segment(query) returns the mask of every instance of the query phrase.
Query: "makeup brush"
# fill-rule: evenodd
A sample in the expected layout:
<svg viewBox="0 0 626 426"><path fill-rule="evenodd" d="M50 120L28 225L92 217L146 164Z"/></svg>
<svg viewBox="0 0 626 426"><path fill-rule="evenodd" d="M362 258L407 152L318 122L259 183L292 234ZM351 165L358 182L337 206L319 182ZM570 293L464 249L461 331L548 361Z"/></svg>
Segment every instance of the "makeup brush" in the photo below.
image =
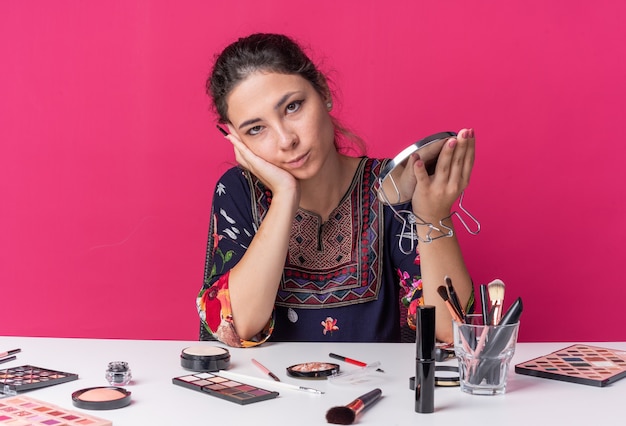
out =
<svg viewBox="0 0 626 426"><path fill-rule="evenodd" d="M458 312L450 300L447 289L442 285L437 288L437 291L446 304L447 307L454 321L461 323L463 322L460 312Z"/></svg>
<svg viewBox="0 0 626 426"><path fill-rule="evenodd" d="M453 286L452 281L450 277L446 276L445 278L445 282L447 286L450 300L452 304L455 308L462 320L465 321L465 312L461 305L455 290Z"/></svg>
<svg viewBox="0 0 626 426"><path fill-rule="evenodd" d="M498 325L500 321L502 314L502 306L505 293L505 285L500 279L495 279L487 285L490 300L492 305L490 313L490 319L489 323L493 325Z"/></svg>
<svg viewBox="0 0 626 426"><path fill-rule="evenodd" d="M372 405L379 400L382 394L381 389L377 388L359 397L346 406L339 406L329 409L326 415L327 422L332 424L351 425L355 420L357 415L366 408Z"/></svg>

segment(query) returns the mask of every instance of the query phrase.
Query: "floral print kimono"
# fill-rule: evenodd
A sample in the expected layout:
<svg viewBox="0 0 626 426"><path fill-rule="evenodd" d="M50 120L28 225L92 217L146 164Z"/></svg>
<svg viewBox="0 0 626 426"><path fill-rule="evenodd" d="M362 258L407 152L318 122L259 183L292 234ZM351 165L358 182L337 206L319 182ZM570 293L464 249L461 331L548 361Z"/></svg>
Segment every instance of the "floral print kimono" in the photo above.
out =
<svg viewBox="0 0 626 426"><path fill-rule="evenodd" d="M213 200L203 286L197 298L197 306L202 325L214 338L234 347L248 347L260 344L270 338L278 341L400 342L401 318L411 318L419 304L423 303L418 252L406 256L400 249L399 240L404 223L395 217L391 209L379 202L377 194L378 177L387 160L362 158L349 189L325 223L315 213L299 208L293 220L287 258L276 298L274 311L263 330L251 340L241 340L234 329L229 293L229 271L243 256L271 203L272 194L258 179L242 168L232 167L218 181Z"/></svg>

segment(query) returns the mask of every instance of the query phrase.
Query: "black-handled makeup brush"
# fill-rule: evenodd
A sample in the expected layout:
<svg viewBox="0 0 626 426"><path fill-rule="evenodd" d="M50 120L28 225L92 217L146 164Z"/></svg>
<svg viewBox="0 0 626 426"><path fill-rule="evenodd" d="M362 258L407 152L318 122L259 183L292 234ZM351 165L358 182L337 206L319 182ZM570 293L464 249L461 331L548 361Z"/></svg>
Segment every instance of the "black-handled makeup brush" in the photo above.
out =
<svg viewBox="0 0 626 426"><path fill-rule="evenodd" d="M326 417L327 422L332 424L351 425L355 420L357 415L366 408L372 405L379 400L382 394L381 389L377 388L359 397L347 405L334 407L328 410Z"/></svg>
<svg viewBox="0 0 626 426"><path fill-rule="evenodd" d="M461 319L461 322L465 322L465 312L462 307L453 285L450 277L446 276L445 281L448 291L450 300L456 311L458 312Z"/></svg>
<svg viewBox="0 0 626 426"><path fill-rule="evenodd" d="M483 325L489 325L489 303L487 291L487 284L481 284L479 288L480 292L481 310Z"/></svg>

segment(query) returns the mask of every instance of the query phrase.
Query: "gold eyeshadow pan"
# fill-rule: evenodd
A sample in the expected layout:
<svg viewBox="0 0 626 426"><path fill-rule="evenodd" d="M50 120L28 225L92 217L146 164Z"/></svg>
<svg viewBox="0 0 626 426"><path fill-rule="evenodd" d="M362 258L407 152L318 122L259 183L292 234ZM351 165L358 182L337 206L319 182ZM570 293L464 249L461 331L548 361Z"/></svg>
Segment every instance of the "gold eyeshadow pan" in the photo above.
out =
<svg viewBox="0 0 626 426"><path fill-rule="evenodd" d="M15 393L54 385L79 379L77 374L48 369L29 365L24 365L0 370L0 389Z"/></svg>
<svg viewBox="0 0 626 426"><path fill-rule="evenodd" d="M173 384L201 392L242 405L263 401L275 398L279 395L279 393L236 381L227 379L216 374L205 372L177 377L172 379Z"/></svg>
<svg viewBox="0 0 626 426"><path fill-rule="evenodd" d="M7 425L56 426L111 426L112 422L108 420L84 414L80 412L70 410L32 398L20 395L11 397L4 399L0 399L0 426Z"/></svg>
<svg viewBox="0 0 626 426"><path fill-rule="evenodd" d="M545 378L600 387L606 386L626 376L626 351L617 350L587 345L576 344L546 355L515 365L515 372L519 374Z"/></svg>

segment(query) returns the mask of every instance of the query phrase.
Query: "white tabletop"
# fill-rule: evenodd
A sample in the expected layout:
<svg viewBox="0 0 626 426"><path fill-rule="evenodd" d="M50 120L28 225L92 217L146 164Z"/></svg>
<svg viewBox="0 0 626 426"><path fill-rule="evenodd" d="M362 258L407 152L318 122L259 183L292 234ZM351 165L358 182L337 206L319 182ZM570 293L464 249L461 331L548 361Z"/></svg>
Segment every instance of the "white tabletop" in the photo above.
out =
<svg viewBox="0 0 626 426"><path fill-rule="evenodd" d="M316 343L269 343L253 349L231 349L230 371L263 378L263 374L250 360L254 357L276 374L282 381L316 388L325 391L324 396L272 387L271 383L249 382L254 385L281 392L278 398L243 406L171 384L172 378L188 374L180 365L180 353L183 348L195 345L221 345L211 342L153 341L12 337L0 337L0 351L22 348L16 360L0 365L0 369L27 364L79 374L79 380L27 392L28 396L70 409L82 411L72 406L71 393L76 390L94 386L106 386L104 372L109 361L127 361L132 369L133 382L125 387L133 393L131 406L116 410L84 412L111 420L115 426L134 425L194 425L295 424L299 426L326 424L325 413L334 406L347 404L360 395L376 387L382 388L383 399L356 419L356 425L482 425L495 422L510 425L528 425L529 421L537 421L541 424L587 425L620 415L626 391L626 379L603 388L519 375L512 371L514 365L568 346L568 343L519 343L511 368L507 394L500 396L474 396L462 393L459 388L437 388L435 392L435 414L419 414L414 411L414 393L409 388L409 378L415 373L415 348L414 344ZM376 382L360 385L337 385L324 380L304 380L288 377L285 370L290 365L311 361L339 362L343 371L352 371L359 368L328 358L329 351L367 362L380 361L384 372ZM622 350L626 350L626 342L592 343L592 345Z"/></svg>

